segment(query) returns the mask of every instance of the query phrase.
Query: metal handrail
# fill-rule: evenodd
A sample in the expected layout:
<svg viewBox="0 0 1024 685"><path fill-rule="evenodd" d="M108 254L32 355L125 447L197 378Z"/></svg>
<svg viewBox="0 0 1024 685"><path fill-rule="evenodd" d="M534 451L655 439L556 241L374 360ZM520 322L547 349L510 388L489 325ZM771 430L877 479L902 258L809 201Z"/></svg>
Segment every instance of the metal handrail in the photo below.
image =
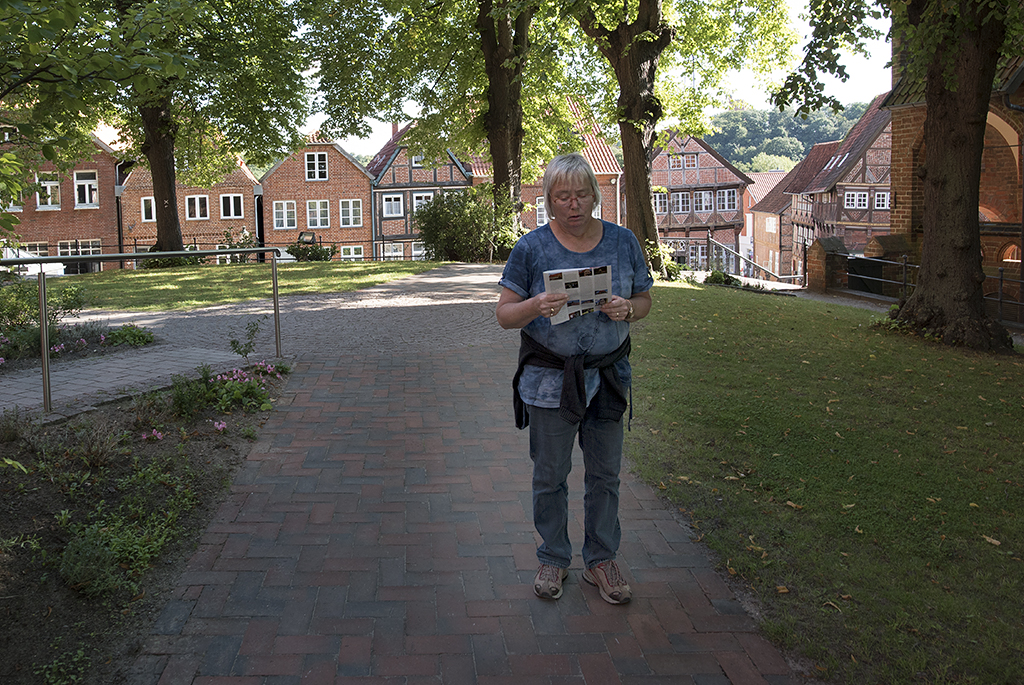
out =
<svg viewBox="0 0 1024 685"><path fill-rule="evenodd" d="M755 270L760 271L780 281L798 279L803 279L803 275L779 275L774 273L769 269L745 257L730 247L717 241L712 238L708 238L709 243L721 248L730 253L731 253L744 262L751 264Z"/></svg>
<svg viewBox="0 0 1024 685"><path fill-rule="evenodd" d="M254 248L230 248L219 250L206 250L130 253L113 253L94 255L74 255L46 257L0 259L0 267L52 263L70 263L114 261L148 259L189 258L208 256L260 253L271 252L272 288L276 351L277 358L282 356L281 341L279 295L277 265L282 252L282 248L266 247ZM37 275L39 298L39 316L43 385L43 410L46 414L52 411L51 402L49 366L49 351L46 297L46 275L41 269Z"/></svg>

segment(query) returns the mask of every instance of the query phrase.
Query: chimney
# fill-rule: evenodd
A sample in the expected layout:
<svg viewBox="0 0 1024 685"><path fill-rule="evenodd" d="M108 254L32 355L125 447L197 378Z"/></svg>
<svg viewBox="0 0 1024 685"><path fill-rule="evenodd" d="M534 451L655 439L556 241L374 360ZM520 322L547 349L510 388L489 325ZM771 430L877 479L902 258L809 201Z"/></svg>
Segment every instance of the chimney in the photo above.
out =
<svg viewBox="0 0 1024 685"><path fill-rule="evenodd" d="M398 122L392 122L392 138L393 138L397 135L399 128Z"/></svg>

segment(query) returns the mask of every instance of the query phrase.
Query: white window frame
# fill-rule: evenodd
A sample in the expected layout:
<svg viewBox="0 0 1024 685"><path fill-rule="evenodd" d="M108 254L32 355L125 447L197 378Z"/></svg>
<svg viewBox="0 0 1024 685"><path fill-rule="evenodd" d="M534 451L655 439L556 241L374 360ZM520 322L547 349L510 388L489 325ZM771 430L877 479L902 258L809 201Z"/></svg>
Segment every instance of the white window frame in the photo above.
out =
<svg viewBox="0 0 1024 685"><path fill-rule="evenodd" d="M98 173L96 170L74 171L75 185L75 208L98 208L99 204Z"/></svg>
<svg viewBox="0 0 1024 685"><path fill-rule="evenodd" d="M691 204L690 201L690 192L673 192L671 195L673 214L686 214L690 213Z"/></svg>
<svg viewBox="0 0 1024 685"><path fill-rule="evenodd" d="M362 226L362 208L361 199L344 199L339 201L339 226L346 227L357 227Z"/></svg>
<svg viewBox="0 0 1024 685"><path fill-rule="evenodd" d="M423 164L424 156L422 155L411 155L411 166L414 168L422 168Z"/></svg>
<svg viewBox="0 0 1024 685"><path fill-rule="evenodd" d="M294 230L298 229L297 218L296 200L288 201L274 201L272 206L273 212L273 230Z"/></svg>
<svg viewBox="0 0 1024 685"><path fill-rule="evenodd" d="M891 196L889 191L876 191L874 197L874 209L879 210L889 210L891 206L890 202Z"/></svg>
<svg viewBox="0 0 1024 685"><path fill-rule="evenodd" d="M43 241L37 241L33 242L28 242L21 244L20 249L25 252L27 252L35 256L42 257L49 256L49 246L47 242Z"/></svg>
<svg viewBox="0 0 1024 685"><path fill-rule="evenodd" d="M678 154L669 156L669 168L672 170L683 169L683 156Z"/></svg>
<svg viewBox="0 0 1024 685"><path fill-rule="evenodd" d="M330 219L329 212L330 200L307 200L307 228L312 229L325 229L330 227Z"/></svg>
<svg viewBox="0 0 1024 685"><path fill-rule="evenodd" d="M140 213L142 223L156 222L155 209L155 196L145 196L140 198Z"/></svg>
<svg viewBox="0 0 1024 685"><path fill-rule="evenodd" d="M328 157L327 152L307 152L305 155L305 179L308 181L319 181L328 180L329 176L328 171Z"/></svg>
<svg viewBox="0 0 1024 685"><path fill-rule="evenodd" d="M654 214L663 215L668 213L668 197L667 193L661 192L654 192L653 194Z"/></svg>
<svg viewBox="0 0 1024 685"><path fill-rule="evenodd" d="M779 220L777 216L768 216L765 220L765 231L768 233L778 233L778 222Z"/></svg>
<svg viewBox="0 0 1024 685"><path fill-rule="evenodd" d="M737 208L737 204L736 189L724 189L717 191L717 201L718 211L735 211Z"/></svg>
<svg viewBox="0 0 1024 685"><path fill-rule="evenodd" d="M39 211L56 211L61 209L61 197L60 178L54 173L44 173L37 176L37 180L41 186L40 191L36 193L36 209Z"/></svg>
<svg viewBox="0 0 1024 685"><path fill-rule="evenodd" d="M413 241L411 245L411 256L412 260L422 261L426 259L425 243L422 241Z"/></svg>
<svg viewBox="0 0 1024 685"><path fill-rule="evenodd" d="M689 169L694 169L698 168L698 155L694 153L684 154L684 168Z"/></svg>
<svg viewBox="0 0 1024 685"><path fill-rule="evenodd" d="M549 222L545 202L545 197L537 197L535 205L536 218L537 228Z"/></svg>
<svg viewBox="0 0 1024 685"><path fill-rule="evenodd" d="M404 216L404 194L384 194L382 197L382 209L384 218L394 218ZM395 208L397 204L397 213Z"/></svg>
<svg viewBox="0 0 1024 685"><path fill-rule="evenodd" d="M412 198L412 205L414 213L418 211L422 206L431 202L434 198L434 192L420 192L418 193L413 193Z"/></svg>
<svg viewBox="0 0 1024 685"><path fill-rule="evenodd" d="M699 212L705 213L714 211L713 201L714 201L714 191L695 191L693 194L693 200L692 204L694 213Z"/></svg>
<svg viewBox="0 0 1024 685"><path fill-rule="evenodd" d="M193 220L209 220L209 199L208 195L192 195L186 197L186 221Z"/></svg>
<svg viewBox="0 0 1024 685"><path fill-rule="evenodd" d="M80 240L58 241L58 256L94 255L98 255L102 254L102 243L101 239L86 239Z"/></svg>
<svg viewBox="0 0 1024 685"><path fill-rule="evenodd" d="M844 207L847 209L868 209L868 191L846 191L845 196Z"/></svg>
<svg viewBox="0 0 1024 685"><path fill-rule="evenodd" d="M244 219L244 198L242 194L220 194L220 205L221 219ZM229 212L224 212L226 208Z"/></svg>
<svg viewBox="0 0 1024 685"><path fill-rule="evenodd" d="M363 245L343 246L340 246L339 258L344 261L354 261L363 259Z"/></svg>
<svg viewBox="0 0 1024 685"><path fill-rule="evenodd" d="M382 245L382 260L404 260L404 243L400 242L387 242Z"/></svg>

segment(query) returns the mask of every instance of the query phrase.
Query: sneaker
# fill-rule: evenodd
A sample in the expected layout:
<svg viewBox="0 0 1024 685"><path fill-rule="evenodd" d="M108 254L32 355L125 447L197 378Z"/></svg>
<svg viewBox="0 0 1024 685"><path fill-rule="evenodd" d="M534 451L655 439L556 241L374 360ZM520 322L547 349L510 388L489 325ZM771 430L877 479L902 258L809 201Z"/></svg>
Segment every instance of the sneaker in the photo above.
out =
<svg viewBox="0 0 1024 685"><path fill-rule="evenodd" d="M631 601L631 591L614 560L608 560L584 571L583 577L586 582L597 587L603 599L612 604L624 604Z"/></svg>
<svg viewBox="0 0 1024 685"><path fill-rule="evenodd" d="M535 594L542 599L558 599L562 594L562 583L568 575L568 570L559 568L552 565L542 564L539 569L535 577L534 588Z"/></svg>

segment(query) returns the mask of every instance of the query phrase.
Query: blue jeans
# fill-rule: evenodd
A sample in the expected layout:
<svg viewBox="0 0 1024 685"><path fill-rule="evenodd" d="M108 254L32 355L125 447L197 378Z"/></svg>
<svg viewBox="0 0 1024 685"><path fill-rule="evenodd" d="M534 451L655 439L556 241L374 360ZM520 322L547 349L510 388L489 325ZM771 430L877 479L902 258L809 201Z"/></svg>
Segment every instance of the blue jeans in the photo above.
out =
<svg viewBox="0 0 1024 685"><path fill-rule="evenodd" d="M621 538L621 530L618 516L620 473L623 439L623 420L613 421L596 419L589 407L581 423L568 423L558 416L558 410L528 406L530 434L530 456L534 463L532 487L535 526L543 541L536 552L539 562L565 569L571 565L572 549L568 534L568 476L571 470L573 443L577 435L583 453L585 470L584 515L585 537L582 552L584 563L587 568L615 558Z"/></svg>

